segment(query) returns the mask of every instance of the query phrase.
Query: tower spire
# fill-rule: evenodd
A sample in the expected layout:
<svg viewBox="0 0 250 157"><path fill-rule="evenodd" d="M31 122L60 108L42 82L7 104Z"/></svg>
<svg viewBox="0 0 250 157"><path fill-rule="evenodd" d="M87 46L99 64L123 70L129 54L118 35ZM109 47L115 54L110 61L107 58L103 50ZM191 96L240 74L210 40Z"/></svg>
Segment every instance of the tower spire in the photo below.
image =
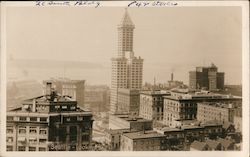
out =
<svg viewBox="0 0 250 157"><path fill-rule="evenodd" d="M129 27L133 27L134 29L134 24L131 19L129 14L127 8L125 8L125 12L120 24L120 26Z"/></svg>
<svg viewBox="0 0 250 157"><path fill-rule="evenodd" d="M135 26L130 17L126 8L125 7L125 12L121 20L121 22L118 26L118 57L125 57L125 53L128 52L132 55L129 56L133 56L134 55L133 50L133 31L135 27Z"/></svg>

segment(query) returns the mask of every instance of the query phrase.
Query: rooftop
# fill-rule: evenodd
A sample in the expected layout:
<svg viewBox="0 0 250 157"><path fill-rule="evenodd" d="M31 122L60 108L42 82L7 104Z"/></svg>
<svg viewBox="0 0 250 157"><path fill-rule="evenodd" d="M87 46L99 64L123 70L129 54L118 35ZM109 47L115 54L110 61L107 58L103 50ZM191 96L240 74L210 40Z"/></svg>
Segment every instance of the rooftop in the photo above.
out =
<svg viewBox="0 0 250 157"><path fill-rule="evenodd" d="M210 107L221 108L233 108L233 105L224 103L214 102L204 102L200 103L197 104L201 105L208 106Z"/></svg>
<svg viewBox="0 0 250 157"><path fill-rule="evenodd" d="M203 150L207 147L209 146L204 142L194 141L191 145L190 147L194 148L198 150Z"/></svg>
<svg viewBox="0 0 250 157"><path fill-rule="evenodd" d="M92 112L87 110L83 110L79 108L78 107L75 111L71 111L55 112L38 112L40 111L33 112L25 110L22 110L22 108L18 108L11 110L7 112L8 115L25 116L39 116L37 115L41 116L56 115L92 115Z"/></svg>
<svg viewBox="0 0 250 157"><path fill-rule="evenodd" d="M237 96L227 95L218 94L214 93L207 93L197 92L199 93L195 92L197 93L190 93L177 96L172 96L174 95L168 96L164 96L164 98L174 100L194 100L211 99L228 99L241 100L242 98Z"/></svg>
<svg viewBox="0 0 250 157"><path fill-rule="evenodd" d="M234 144L234 141L232 140L230 140L219 138L217 141L221 143L223 147L227 148L228 147L232 144Z"/></svg>
<svg viewBox="0 0 250 157"><path fill-rule="evenodd" d="M48 82L53 82L51 83L57 82L69 84L82 83L86 82L84 81L86 80L72 80L68 78L62 78L58 77L60 78L52 78L48 80L44 80L43 83L46 84Z"/></svg>
<svg viewBox="0 0 250 157"><path fill-rule="evenodd" d="M149 120L136 116L134 116L126 114L114 114L116 115L111 115L117 118L119 118L126 121L130 122L134 122L132 121L137 122L149 122L153 120Z"/></svg>
<svg viewBox="0 0 250 157"><path fill-rule="evenodd" d="M137 139L152 138L165 137L165 135L158 133L155 131L144 131L146 132L140 131L142 132L135 132L122 134L125 136L131 139Z"/></svg>
<svg viewBox="0 0 250 157"><path fill-rule="evenodd" d="M170 92L165 90L150 90L148 91L141 91L140 94L151 95L158 95L165 96L170 95Z"/></svg>
<svg viewBox="0 0 250 157"><path fill-rule="evenodd" d="M208 140L205 141L205 143L207 143L210 148L216 149L220 144L220 142L213 140L208 139Z"/></svg>
<svg viewBox="0 0 250 157"><path fill-rule="evenodd" d="M118 134L126 132L129 132L131 130L128 128L126 129L110 129L106 130L107 133L112 134Z"/></svg>

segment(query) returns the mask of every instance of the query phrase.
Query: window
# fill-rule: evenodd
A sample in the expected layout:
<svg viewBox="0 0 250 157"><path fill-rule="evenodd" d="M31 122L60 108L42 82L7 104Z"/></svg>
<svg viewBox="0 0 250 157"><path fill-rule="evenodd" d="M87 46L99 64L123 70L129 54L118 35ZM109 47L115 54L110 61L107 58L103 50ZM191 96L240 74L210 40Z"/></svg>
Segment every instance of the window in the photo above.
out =
<svg viewBox="0 0 250 157"><path fill-rule="evenodd" d="M13 137L7 137L6 140L6 142L10 142L9 143L13 142Z"/></svg>
<svg viewBox="0 0 250 157"><path fill-rule="evenodd" d="M46 135L47 134L47 130L41 130L40 128L39 134L42 135Z"/></svg>
<svg viewBox="0 0 250 157"><path fill-rule="evenodd" d="M27 117L19 117L19 120L22 121L26 121Z"/></svg>
<svg viewBox="0 0 250 157"><path fill-rule="evenodd" d="M30 121L34 121L33 122L37 121L37 117L30 117Z"/></svg>
<svg viewBox="0 0 250 157"><path fill-rule="evenodd" d="M83 121L84 118L80 116L78 116L77 119L79 121Z"/></svg>
<svg viewBox="0 0 250 157"><path fill-rule="evenodd" d="M37 132L36 127L30 127L30 131L28 131L32 134L36 134Z"/></svg>
<svg viewBox="0 0 250 157"><path fill-rule="evenodd" d="M69 122L70 121L70 117L66 117L66 121Z"/></svg>
<svg viewBox="0 0 250 157"><path fill-rule="evenodd" d="M15 118L11 116L7 116L7 121L13 121L14 119Z"/></svg>
<svg viewBox="0 0 250 157"><path fill-rule="evenodd" d="M45 117L40 117L40 122L47 122L47 118Z"/></svg>
<svg viewBox="0 0 250 157"><path fill-rule="evenodd" d="M18 151L25 151L25 146L18 146Z"/></svg>
<svg viewBox="0 0 250 157"><path fill-rule="evenodd" d="M7 151L13 151L13 146L7 146Z"/></svg>
<svg viewBox="0 0 250 157"><path fill-rule="evenodd" d="M36 151L36 147L29 147L29 151Z"/></svg>
<svg viewBox="0 0 250 157"><path fill-rule="evenodd" d="M36 143L37 143L37 139L32 137L29 138L29 143L33 144Z"/></svg>
<svg viewBox="0 0 250 157"><path fill-rule="evenodd" d="M89 135L83 135L82 137L82 141L89 141Z"/></svg>
<svg viewBox="0 0 250 157"><path fill-rule="evenodd" d="M39 147L39 151L46 151L46 148L42 147Z"/></svg>
<svg viewBox="0 0 250 157"><path fill-rule="evenodd" d="M47 140L45 139L39 139L39 143L44 144L42 143L46 143Z"/></svg>
<svg viewBox="0 0 250 157"><path fill-rule="evenodd" d="M67 109L67 106L65 105L61 107L63 108L61 109Z"/></svg>
<svg viewBox="0 0 250 157"><path fill-rule="evenodd" d="M9 126L7 126L7 128L6 133L9 134L13 133L13 127Z"/></svg>
<svg viewBox="0 0 250 157"><path fill-rule="evenodd" d="M77 108L75 106L71 106L70 109L71 110L75 110Z"/></svg>
<svg viewBox="0 0 250 157"><path fill-rule="evenodd" d="M24 127L20 126L19 129L19 134L26 134L26 127Z"/></svg>

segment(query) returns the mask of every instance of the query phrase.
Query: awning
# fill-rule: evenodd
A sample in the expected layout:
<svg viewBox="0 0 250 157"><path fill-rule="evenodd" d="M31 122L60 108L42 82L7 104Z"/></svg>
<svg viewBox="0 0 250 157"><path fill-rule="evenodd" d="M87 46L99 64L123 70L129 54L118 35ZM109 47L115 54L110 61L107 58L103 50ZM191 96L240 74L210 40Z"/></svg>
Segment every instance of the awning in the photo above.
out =
<svg viewBox="0 0 250 157"><path fill-rule="evenodd" d="M20 142L25 142L26 138L24 137L18 137L17 141L18 140Z"/></svg>

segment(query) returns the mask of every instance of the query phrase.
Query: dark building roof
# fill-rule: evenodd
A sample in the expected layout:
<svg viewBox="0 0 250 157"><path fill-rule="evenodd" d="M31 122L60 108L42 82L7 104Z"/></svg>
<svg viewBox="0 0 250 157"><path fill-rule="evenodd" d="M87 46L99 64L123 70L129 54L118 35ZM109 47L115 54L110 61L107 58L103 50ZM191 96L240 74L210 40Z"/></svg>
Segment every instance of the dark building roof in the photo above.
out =
<svg viewBox="0 0 250 157"><path fill-rule="evenodd" d="M213 140L209 140L211 139L205 141L205 143L207 143L209 147L215 150L216 150L220 147L221 143L217 141Z"/></svg>
<svg viewBox="0 0 250 157"><path fill-rule="evenodd" d="M229 147L233 144L234 144L234 141L220 138L219 137L218 142L220 142L224 148L228 148Z"/></svg>
<svg viewBox="0 0 250 157"><path fill-rule="evenodd" d="M208 146L209 145L204 142L194 141L190 146L190 148L193 148L197 150L202 150L200 151L205 150L206 150L206 149Z"/></svg>

